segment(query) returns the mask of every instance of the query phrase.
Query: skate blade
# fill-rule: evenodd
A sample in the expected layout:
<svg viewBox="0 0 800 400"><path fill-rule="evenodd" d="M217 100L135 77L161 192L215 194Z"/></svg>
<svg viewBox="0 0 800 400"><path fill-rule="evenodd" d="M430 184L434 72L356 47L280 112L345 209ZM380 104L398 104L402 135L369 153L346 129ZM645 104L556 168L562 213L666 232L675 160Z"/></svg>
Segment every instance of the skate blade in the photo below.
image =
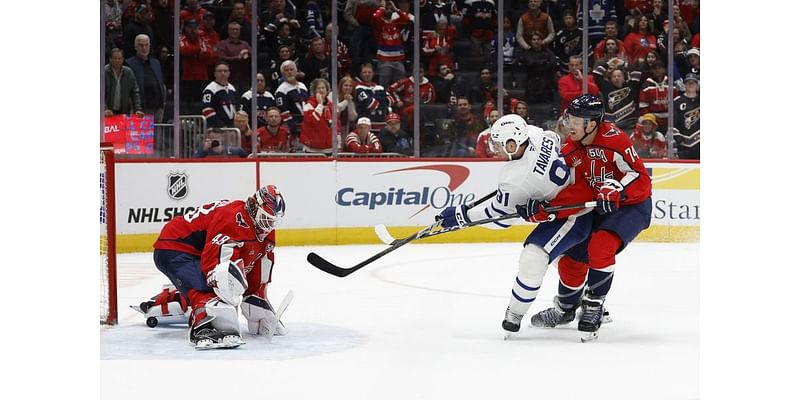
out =
<svg viewBox="0 0 800 400"><path fill-rule="evenodd" d="M232 348L236 348L245 343L240 337L231 335L232 336L225 336L221 342L216 342L212 340L208 339L203 339L198 341L195 345L195 349L200 350L217 349Z"/></svg>
<svg viewBox="0 0 800 400"><path fill-rule="evenodd" d="M596 340L598 337L598 332L596 331L594 332L581 332L581 343L584 343Z"/></svg>
<svg viewBox="0 0 800 400"><path fill-rule="evenodd" d="M503 339L504 341L512 339L519 333L517 332L513 332L505 331L504 334Z"/></svg>

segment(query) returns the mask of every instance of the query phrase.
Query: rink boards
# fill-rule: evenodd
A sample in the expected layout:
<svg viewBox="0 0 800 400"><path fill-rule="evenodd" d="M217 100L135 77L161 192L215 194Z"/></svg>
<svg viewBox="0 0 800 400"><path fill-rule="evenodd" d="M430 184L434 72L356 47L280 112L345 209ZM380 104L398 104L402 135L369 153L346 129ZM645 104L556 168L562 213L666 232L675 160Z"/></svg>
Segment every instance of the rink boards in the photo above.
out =
<svg viewBox="0 0 800 400"><path fill-rule="evenodd" d="M120 160L116 165L116 205L117 247L120 252L150 251L160 229L172 217L193 211L201 204L221 199L244 199L262 184L275 183L286 198L287 212L277 238L280 245L380 243L373 231L374 224L385 224L396 238L405 236L433 222L435 216L445 207L475 200L494 190L502 162L464 160L399 161L377 160L286 160L156 161ZM641 234L636 240L658 242L690 242L699 240L700 222L700 166L696 163L646 163L653 181L653 210L651 227ZM510 229L496 230L478 227L425 239L430 242L499 242L522 241L534 226L518 220Z"/></svg>

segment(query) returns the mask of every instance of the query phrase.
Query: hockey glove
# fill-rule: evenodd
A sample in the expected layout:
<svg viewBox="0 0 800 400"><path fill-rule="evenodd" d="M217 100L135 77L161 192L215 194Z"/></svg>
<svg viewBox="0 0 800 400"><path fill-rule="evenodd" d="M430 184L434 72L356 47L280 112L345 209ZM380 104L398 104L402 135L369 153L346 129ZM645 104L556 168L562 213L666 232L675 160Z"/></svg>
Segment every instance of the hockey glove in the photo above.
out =
<svg viewBox="0 0 800 400"><path fill-rule="evenodd" d="M444 228L450 228L455 227L462 228L471 222L467 215L467 208L464 204L459 206L453 206L445 208L440 214L435 217L435 221L441 221L441 226Z"/></svg>
<svg viewBox="0 0 800 400"><path fill-rule="evenodd" d="M244 268L242 260L238 259L239 260L220 263L206 275L207 284L222 301L234 306L238 306L242 300L242 296L248 286L247 280L244 272Z"/></svg>
<svg viewBox="0 0 800 400"><path fill-rule="evenodd" d="M531 199L529 199L527 204L515 206L520 217L531 222L537 223L550 222L556 219L556 215L547 212L543 209L548 206L547 202Z"/></svg>
<svg viewBox="0 0 800 400"><path fill-rule="evenodd" d="M269 301L264 298L259 297L255 295L250 295L245 297L241 305L242 313L248 322L248 330L251 334L258 335L269 335L271 330L274 330L273 335L285 335L286 329L278 319Z"/></svg>
<svg viewBox="0 0 800 400"><path fill-rule="evenodd" d="M606 179L603 183L599 190L596 197L597 203L596 209L599 214L605 214L613 212L619 209L620 203L622 196L623 187L619 181L612 179Z"/></svg>

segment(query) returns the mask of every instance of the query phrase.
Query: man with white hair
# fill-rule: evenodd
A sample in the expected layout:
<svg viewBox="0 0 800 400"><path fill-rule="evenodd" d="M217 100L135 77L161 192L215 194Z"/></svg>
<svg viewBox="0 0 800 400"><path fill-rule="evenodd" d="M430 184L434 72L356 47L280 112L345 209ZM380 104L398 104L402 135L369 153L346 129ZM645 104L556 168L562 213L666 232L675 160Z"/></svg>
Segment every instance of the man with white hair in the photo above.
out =
<svg viewBox="0 0 800 400"><path fill-rule="evenodd" d="M151 44L150 37L145 34L140 34L135 38L134 45L136 54L126 60L127 65L132 69L136 78L139 89L143 114L154 114L154 122L159 123L162 121L166 98L166 91L160 61L155 57L151 57Z"/></svg>
<svg viewBox="0 0 800 400"><path fill-rule="evenodd" d="M275 99L277 107L281 110L282 119L287 125L295 141L299 135L299 131L303 120L303 112L305 105L309 98L309 92L305 84L297 80L297 74L298 70L294 61L288 60L281 64L280 69L283 81L278 87L275 92Z"/></svg>

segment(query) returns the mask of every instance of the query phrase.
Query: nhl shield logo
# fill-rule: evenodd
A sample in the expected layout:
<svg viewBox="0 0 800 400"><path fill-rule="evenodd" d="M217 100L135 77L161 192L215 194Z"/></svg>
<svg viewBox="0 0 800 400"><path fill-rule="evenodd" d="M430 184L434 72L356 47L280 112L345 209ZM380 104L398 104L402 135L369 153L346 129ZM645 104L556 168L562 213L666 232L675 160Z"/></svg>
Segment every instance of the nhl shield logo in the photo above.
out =
<svg viewBox="0 0 800 400"><path fill-rule="evenodd" d="M187 176L185 172L181 173L175 173L171 172L168 177L168 188L167 192L169 197L175 200L180 200L186 197L188 193Z"/></svg>

